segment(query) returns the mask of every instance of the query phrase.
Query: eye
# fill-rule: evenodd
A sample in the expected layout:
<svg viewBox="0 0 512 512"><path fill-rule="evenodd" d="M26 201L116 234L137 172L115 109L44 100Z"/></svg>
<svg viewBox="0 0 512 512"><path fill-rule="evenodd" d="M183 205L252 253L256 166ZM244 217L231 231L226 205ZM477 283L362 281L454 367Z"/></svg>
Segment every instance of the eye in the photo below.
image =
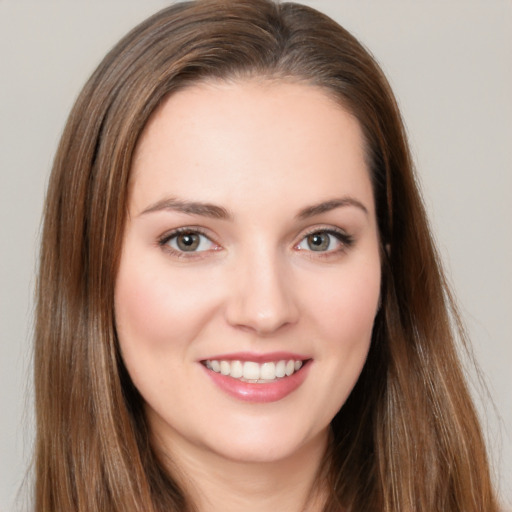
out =
<svg viewBox="0 0 512 512"><path fill-rule="evenodd" d="M316 252L330 252L340 250L351 245L353 242L353 238L345 233L332 230L318 230L306 235L296 247L298 250L306 250Z"/></svg>
<svg viewBox="0 0 512 512"><path fill-rule="evenodd" d="M197 231L188 229L176 231L166 236L160 241L160 245L170 249L178 253L189 253L202 252L216 249L217 245L205 235Z"/></svg>

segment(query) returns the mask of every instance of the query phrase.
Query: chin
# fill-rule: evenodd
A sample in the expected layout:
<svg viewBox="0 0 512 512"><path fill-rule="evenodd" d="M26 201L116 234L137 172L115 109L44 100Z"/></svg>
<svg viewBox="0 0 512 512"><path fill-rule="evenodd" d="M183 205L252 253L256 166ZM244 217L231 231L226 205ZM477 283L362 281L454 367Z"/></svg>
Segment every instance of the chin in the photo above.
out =
<svg viewBox="0 0 512 512"><path fill-rule="evenodd" d="M318 432L303 432L295 431L287 425L280 428L273 428L269 430L257 427L243 431L228 430L229 436L218 436L203 447L213 452L218 456L230 461L240 463L274 463L301 456L308 453L312 450L324 452L327 444L328 434L328 426Z"/></svg>

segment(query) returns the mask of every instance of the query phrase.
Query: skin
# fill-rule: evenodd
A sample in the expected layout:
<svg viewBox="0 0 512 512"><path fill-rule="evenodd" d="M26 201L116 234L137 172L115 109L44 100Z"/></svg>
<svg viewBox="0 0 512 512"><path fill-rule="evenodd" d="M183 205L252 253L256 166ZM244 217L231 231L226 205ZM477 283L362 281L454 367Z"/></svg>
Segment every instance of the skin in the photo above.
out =
<svg viewBox="0 0 512 512"><path fill-rule="evenodd" d="M128 217L115 293L116 320L122 355L131 378L144 399L154 442L176 477L193 496L200 510L304 510L327 446L330 421L348 397L362 369L369 347L373 323L378 307L381 276L378 233L371 182L364 156L363 140L358 121L319 89L306 84L255 80L207 83L190 87L169 97L151 118L139 142L134 159ZM223 354L243 351L260 354L281 350L306 355L310 359L303 384L283 399L267 403L245 402L227 394L213 383L201 361ZM172 231L182 227L201 230L200 245L196 251L182 252ZM228 218L214 218L200 211L175 208L186 201L217 205ZM308 236L313 230L329 243L327 249L313 250ZM321 492L309 502L309 511L320 508ZM327 202L326 211L306 209ZM325 233L329 230L340 230L343 239Z"/></svg>

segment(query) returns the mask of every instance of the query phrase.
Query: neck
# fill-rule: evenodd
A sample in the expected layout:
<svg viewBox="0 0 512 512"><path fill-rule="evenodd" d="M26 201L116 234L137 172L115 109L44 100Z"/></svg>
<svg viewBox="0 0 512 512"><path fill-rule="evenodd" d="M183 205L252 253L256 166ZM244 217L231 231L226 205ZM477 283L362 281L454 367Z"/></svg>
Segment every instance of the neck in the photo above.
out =
<svg viewBox="0 0 512 512"><path fill-rule="evenodd" d="M187 495L191 496L198 512L253 512L265 510L281 510L289 512L320 512L325 501L326 488L321 475L322 465L327 447L328 435L324 433L311 441L295 453L284 459L261 462L245 462L226 459L220 455L202 450L201 448L188 446L186 450L173 449L171 457L164 457L173 462L169 469ZM179 467L179 473L171 468Z"/></svg>

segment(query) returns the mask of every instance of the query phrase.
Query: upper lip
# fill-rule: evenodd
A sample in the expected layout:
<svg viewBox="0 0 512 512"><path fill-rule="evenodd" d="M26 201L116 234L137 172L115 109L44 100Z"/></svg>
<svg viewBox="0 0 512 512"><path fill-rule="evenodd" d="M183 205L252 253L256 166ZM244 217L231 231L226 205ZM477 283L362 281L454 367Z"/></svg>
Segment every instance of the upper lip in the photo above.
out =
<svg viewBox="0 0 512 512"><path fill-rule="evenodd" d="M275 352L264 353L242 352L221 354L201 359L201 361L211 360L244 361L250 361L260 363L270 362L284 360L299 360L304 361L311 358L307 355L283 351L277 351Z"/></svg>

